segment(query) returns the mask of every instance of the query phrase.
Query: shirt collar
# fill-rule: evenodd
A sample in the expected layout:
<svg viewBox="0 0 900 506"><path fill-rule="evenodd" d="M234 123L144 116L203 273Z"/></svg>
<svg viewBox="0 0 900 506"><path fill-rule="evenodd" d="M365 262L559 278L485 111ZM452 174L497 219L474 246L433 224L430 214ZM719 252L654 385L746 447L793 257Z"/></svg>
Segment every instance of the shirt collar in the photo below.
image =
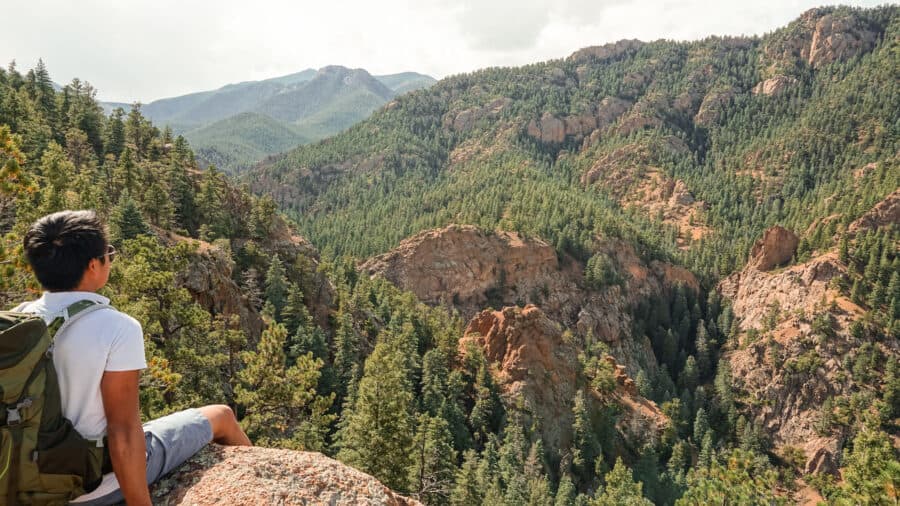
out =
<svg viewBox="0 0 900 506"><path fill-rule="evenodd" d="M59 310L81 300L89 300L103 304L109 304L109 299L94 292L78 291L65 291L63 292L44 292L40 300L46 308L53 310Z"/></svg>

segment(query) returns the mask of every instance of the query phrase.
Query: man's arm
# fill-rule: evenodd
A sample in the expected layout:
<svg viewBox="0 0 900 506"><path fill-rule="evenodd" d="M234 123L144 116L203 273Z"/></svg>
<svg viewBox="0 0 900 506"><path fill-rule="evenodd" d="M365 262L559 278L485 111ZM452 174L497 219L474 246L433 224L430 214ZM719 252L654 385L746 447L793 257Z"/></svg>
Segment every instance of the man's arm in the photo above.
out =
<svg viewBox="0 0 900 506"><path fill-rule="evenodd" d="M131 371L105 371L101 380L101 392L107 423L107 438L113 469L126 502L130 506L152 506L146 476L146 448L144 434L140 419L139 406L139 369Z"/></svg>

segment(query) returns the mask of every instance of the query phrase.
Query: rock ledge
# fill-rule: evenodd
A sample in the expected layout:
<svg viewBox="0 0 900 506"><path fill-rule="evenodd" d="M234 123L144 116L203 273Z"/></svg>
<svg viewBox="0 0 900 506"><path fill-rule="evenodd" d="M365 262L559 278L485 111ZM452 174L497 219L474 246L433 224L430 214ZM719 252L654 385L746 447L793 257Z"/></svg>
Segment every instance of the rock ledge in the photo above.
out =
<svg viewBox="0 0 900 506"><path fill-rule="evenodd" d="M421 505L416 501L396 494L372 477L319 453L305 452L257 447L227 447L211 444L151 488L153 504L162 505L296 505L387 505L404 506Z"/></svg>

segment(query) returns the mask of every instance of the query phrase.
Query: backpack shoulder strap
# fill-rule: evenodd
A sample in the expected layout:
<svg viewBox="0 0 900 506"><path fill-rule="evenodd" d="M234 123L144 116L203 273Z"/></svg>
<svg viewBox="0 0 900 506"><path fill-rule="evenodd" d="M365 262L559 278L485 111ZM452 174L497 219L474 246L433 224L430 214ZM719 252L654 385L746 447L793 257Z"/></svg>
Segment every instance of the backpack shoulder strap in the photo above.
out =
<svg viewBox="0 0 900 506"><path fill-rule="evenodd" d="M62 314L54 319L48 326L51 340L51 350L56 337L72 323L84 316L98 310L107 309L112 309L112 306L94 301L90 300L80 300L68 306L62 310Z"/></svg>

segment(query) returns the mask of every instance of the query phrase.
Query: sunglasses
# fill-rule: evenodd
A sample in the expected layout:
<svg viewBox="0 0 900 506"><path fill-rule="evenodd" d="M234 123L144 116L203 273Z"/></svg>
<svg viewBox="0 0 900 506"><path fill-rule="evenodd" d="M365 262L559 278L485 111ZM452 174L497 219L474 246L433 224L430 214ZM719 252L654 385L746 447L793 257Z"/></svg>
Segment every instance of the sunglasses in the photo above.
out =
<svg viewBox="0 0 900 506"><path fill-rule="evenodd" d="M117 253L117 251L113 245L108 245L107 250L104 254L104 255L99 256L96 258L104 258L104 257L108 258L109 262L112 263Z"/></svg>

